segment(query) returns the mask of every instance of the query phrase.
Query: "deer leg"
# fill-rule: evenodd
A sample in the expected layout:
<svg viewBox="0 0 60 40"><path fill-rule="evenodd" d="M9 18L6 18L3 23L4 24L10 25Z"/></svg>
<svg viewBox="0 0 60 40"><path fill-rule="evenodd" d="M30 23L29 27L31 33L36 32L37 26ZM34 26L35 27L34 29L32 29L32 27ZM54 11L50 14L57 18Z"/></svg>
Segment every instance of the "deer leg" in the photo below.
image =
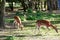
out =
<svg viewBox="0 0 60 40"><path fill-rule="evenodd" d="M40 25L37 24L36 27L39 32Z"/></svg>
<svg viewBox="0 0 60 40"><path fill-rule="evenodd" d="M17 25L19 30L19 26L20 26L18 22Z"/></svg>
<svg viewBox="0 0 60 40"><path fill-rule="evenodd" d="M47 34L48 33L50 29L49 30L49 25L45 26L47 27L47 30L45 34Z"/></svg>
<svg viewBox="0 0 60 40"><path fill-rule="evenodd" d="M39 29L40 25L39 27L37 23L35 26L34 34L35 33L36 35L38 30L39 32Z"/></svg>
<svg viewBox="0 0 60 40"><path fill-rule="evenodd" d="M13 27L16 28L16 21L13 22Z"/></svg>
<svg viewBox="0 0 60 40"><path fill-rule="evenodd" d="M38 26L36 23L34 32L35 34L37 30L37 26Z"/></svg>
<svg viewBox="0 0 60 40"><path fill-rule="evenodd" d="M23 26L24 27L21 23L20 26L21 30L23 30Z"/></svg>
<svg viewBox="0 0 60 40"><path fill-rule="evenodd" d="M15 20L13 23L13 27L15 27Z"/></svg>
<svg viewBox="0 0 60 40"><path fill-rule="evenodd" d="M48 25L47 28L49 30L50 30Z"/></svg>
<svg viewBox="0 0 60 40"><path fill-rule="evenodd" d="M23 26L18 23L18 31L22 30L24 28L20 27Z"/></svg>
<svg viewBox="0 0 60 40"><path fill-rule="evenodd" d="M39 35L40 32L40 28L41 24L37 24L37 29Z"/></svg>

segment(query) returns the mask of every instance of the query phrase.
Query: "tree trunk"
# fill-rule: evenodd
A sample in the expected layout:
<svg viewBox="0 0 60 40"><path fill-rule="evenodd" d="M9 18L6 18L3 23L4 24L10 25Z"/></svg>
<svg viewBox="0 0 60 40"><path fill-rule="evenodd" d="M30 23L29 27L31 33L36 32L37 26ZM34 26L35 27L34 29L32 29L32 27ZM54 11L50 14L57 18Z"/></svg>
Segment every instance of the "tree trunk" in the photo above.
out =
<svg viewBox="0 0 60 40"><path fill-rule="evenodd" d="M52 6L53 10L57 10L57 5L58 7L57 3L57 0L52 0Z"/></svg>
<svg viewBox="0 0 60 40"><path fill-rule="evenodd" d="M21 1L21 3L24 11L25 13L27 8L26 7L25 0L22 1L22 0Z"/></svg>
<svg viewBox="0 0 60 40"><path fill-rule="evenodd" d="M2 0L0 3L0 28L4 28L5 27L4 24L4 18L5 6L5 0Z"/></svg>
<svg viewBox="0 0 60 40"><path fill-rule="evenodd" d="M51 0L47 0L47 10L50 12L52 12L52 4Z"/></svg>
<svg viewBox="0 0 60 40"><path fill-rule="evenodd" d="M13 2L11 2L10 4L9 2L9 6L11 10L12 12L13 10Z"/></svg>

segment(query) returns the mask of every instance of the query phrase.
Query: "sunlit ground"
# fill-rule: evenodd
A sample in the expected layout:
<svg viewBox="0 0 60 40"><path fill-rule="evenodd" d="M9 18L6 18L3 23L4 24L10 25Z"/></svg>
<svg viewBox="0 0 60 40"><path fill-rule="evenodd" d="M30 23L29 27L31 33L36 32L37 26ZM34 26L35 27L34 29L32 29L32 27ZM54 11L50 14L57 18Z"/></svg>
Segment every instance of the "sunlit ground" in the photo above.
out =
<svg viewBox="0 0 60 40"><path fill-rule="evenodd" d="M3 36L5 35L6 37L12 35L13 35L14 39L15 40L41 40L39 39L44 40L51 40L49 39L53 40L54 39L59 40L60 39L60 24L55 24L53 25L57 25L58 30L59 32L57 34L54 29L50 28L50 30L47 30L46 26L42 26L40 29L40 30L39 32L36 28L35 30L35 27L31 26L32 27L28 26L30 27L24 27L24 30L21 31L20 29L5 29L2 31L0 31L0 36L4 35ZM7 38L3 37L1 38L5 38L5 39Z"/></svg>

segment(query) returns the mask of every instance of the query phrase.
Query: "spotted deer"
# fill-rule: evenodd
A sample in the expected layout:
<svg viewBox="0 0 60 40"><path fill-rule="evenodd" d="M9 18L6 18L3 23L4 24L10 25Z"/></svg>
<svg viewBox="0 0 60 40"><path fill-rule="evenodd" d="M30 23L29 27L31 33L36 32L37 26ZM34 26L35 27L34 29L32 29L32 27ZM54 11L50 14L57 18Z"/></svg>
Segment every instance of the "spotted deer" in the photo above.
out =
<svg viewBox="0 0 60 40"><path fill-rule="evenodd" d="M46 20L37 20L36 23L36 25L39 31L39 27L40 29L41 25L45 25L47 28L48 30L50 26L51 27L58 33L58 28L57 30L56 26L53 26L52 23Z"/></svg>
<svg viewBox="0 0 60 40"><path fill-rule="evenodd" d="M13 23L15 28L16 24L17 26L18 30L20 27L22 31L23 29L23 25L19 16L14 16L14 23Z"/></svg>

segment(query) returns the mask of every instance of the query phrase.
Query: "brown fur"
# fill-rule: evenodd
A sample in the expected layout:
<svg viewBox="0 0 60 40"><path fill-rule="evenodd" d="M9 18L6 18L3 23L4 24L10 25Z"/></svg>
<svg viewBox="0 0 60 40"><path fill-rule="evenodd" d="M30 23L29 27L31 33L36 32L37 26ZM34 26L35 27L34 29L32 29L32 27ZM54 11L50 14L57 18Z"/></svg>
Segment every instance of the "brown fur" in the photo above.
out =
<svg viewBox="0 0 60 40"><path fill-rule="evenodd" d="M46 25L47 29L48 27L52 27L58 34L58 30L55 25L54 27L51 23L52 22L50 22L46 20L37 20L36 22L37 24L38 30L41 25Z"/></svg>
<svg viewBox="0 0 60 40"><path fill-rule="evenodd" d="M15 22L18 26L18 29L20 26L21 30L23 30L23 26L21 20L19 16L14 16L14 20Z"/></svg>

